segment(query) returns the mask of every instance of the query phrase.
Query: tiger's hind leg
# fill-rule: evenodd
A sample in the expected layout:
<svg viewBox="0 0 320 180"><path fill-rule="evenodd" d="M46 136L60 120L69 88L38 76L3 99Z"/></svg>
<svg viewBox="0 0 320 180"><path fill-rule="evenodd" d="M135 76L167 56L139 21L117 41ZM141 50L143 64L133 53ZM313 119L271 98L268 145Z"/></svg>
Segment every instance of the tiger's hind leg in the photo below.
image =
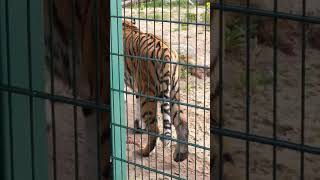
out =
<svg viewBox="0 0 320 180"><path fill-rule="evenodd" d="M179 84L177 81L173 81L174 83L172 84L171 93L171 98L172 100L170 110L171 108L171 118L174 126L176 130L178 140L174 155L174 161L179 162L183 161L184 160L188 157L188 125L183 116L182 117L182 112L180 109L180 105L177 103L180 102Z"/></svg>
<svg viewBox="0 0 320 180"><path fill-rule="evenodd" d="M142 118L145 123L146 127L146 131L148 132L148 140L147 145L143 148L141 152L137 152L140 153L141 153L142 156L149 156L150 152L155 148L157 140L159 134L159 130L157 120L157 110L156 112L157 106L157 101L153 100L154 99L149 99L145 97L140 97L140 103L142 115Z"/></svg>
<svg viewBox="0 0 320 180"><path fill-rule="evenodd" d="M163 141L164 146L169 146L171 141L170 137L171 138L172 137L171 134L172 130L171 125L172 121L171 123L170 106L170 102L166 101L161 103L161 110L163 121L163 137L160 138L162 142ZM169 100L169 92L168 90L168 94L163 96L164 100Z"/></svg>
<svg viewBox="0 0 320 180"><path fill-rule="evenodd" d="M171 88L170 81L171 77L170 68L170 63L164 63L163 65L162 63L163 70L162 68L159 72L161 78L160 83L160 91L159 96L162 100L161 104L161 108L163 127L163 133L161 138L160 138L163 143L164 146L169 146L171 141L171 137L172 131L171 126L172 122L170 104L170 94Z"/></svg>
<svg viewBox="0 0 320 180"><path fill-rule="evenodd" d="M174 155L174 159L177 163L178 162L185 160L188 156L188 127L186 122L183 118L178 104L172 104L171 107L173 123L175 127L177 135L177 138L179 141L177 144Z"/></svg>

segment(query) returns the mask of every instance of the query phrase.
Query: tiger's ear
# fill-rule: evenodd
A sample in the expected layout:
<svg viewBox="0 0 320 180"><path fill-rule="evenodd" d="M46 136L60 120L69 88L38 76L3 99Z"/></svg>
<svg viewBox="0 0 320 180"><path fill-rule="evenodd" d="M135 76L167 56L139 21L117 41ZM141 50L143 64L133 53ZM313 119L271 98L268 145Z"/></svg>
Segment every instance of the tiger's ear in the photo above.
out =
<svg viewBox="0 0 320 180"><path fill-rule="evenodd" d="M136 24L135 19L132 20L132 21L133 26L134 25Z"/></svg>

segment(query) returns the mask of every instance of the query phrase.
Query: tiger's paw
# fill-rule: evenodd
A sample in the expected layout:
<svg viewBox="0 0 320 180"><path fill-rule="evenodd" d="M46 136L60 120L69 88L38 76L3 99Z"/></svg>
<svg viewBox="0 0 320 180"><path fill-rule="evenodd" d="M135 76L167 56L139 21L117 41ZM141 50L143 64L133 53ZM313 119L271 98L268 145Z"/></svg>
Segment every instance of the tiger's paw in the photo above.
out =
<svg viewBox="0 0 320 180"><path fill-rule="evenodd" d="M183 144L177 143L177 144L174 155L174 161L176 162L180 162L185 160L186 159L187 159L189 151L188 153L188 146L187 144Z"/></svg>
<svg viewBox="0 0 320 180"><path fill-rule="evenodd" d="M174 157L174 161L177 162L181 162L185 160L186 158L187 160L188 155L188 151L186 152L180 153L182 152L177 153Z"/></svg>

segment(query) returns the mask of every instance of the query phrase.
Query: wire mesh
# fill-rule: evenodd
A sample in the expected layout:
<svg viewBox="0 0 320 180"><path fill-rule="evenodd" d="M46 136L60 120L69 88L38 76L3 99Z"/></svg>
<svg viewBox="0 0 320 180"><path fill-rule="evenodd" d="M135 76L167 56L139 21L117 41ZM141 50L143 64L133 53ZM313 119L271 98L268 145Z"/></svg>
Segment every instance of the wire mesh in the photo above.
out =
<svg viewBox="0 0 320 180"><path fill-rule="evenodd" d="M209 43L210 21L209 6L205 2L201 4L190 1L131 1L122 1L122 13L111 14L111 19L121 21L134 22L133 27L120 27L123 32L123 53L110 51L112 55L123 57L125 80L132 81L131 88L129 82L124 89L111 89L123 93L126 98L126 125L111 124L123 128L127 133L127 158L113 157L114 159L119 160L128 164L127 172L129 179L210 179L209 166L210 149L209 134L209 91L210 83L208 75L209 69ZM179 105L184 114L178 114L186 122L189 135L188 140L181 140L178 135L179 129L171 127L173 137L162 134L166 128L166 115L162 109L166 103ZM162 81L160 77L164 76L166 69L161 69L168 63L169 74L174 74L179 71L174 68L177 64L180 70L179 78L176 83L180 86L179 92L181 98L177 100L164 94L158 94ZM157 125L160 129L159 134L148 127L153 122L144 118L143 110L137 102L143 101L144 97L149 102L157 102L149 105L155 110ZM140 155L143 149L154 136L162 140L169 140L171 145L165 147L159 139L154 150L145 157ZM189 155L184 161L176 162L174 153L179 143L187 145ZM164 53L169 50L178 54L177 58L165 59ZM168 82L168 87L175 82ZM159 87L154 91L152 91L153 87ZM151 91L144 90L144 86ZM173 115L170 121L174 121ZM132 70L130 66L135 66Z"/></svg>
<svg viewBox="0 0 320 180"><path fill-rule="evenodd" d="M318 179L320 166L319 125L319 69L320 45L319 40L320 28L319 8L317 0L221 0L208 2L199 0L154 0L150 1L130 0L105 2L100 0L84 1L71 1L45 0L43 5L45 58L40 58L41 52L34 46L43 45L34 26L39 23L34 12L40 9L35 1L25 0L16 12L16 1L0 1L0 33L1 113L4 143L5 178L10 179L42 179L47 176L52 179L202 179ZM43 69L46 86L43 90L39 74ZM45 133L47 138L48 154L41 138ZM49 165L49 174L46 173L44 164ZM18 19L23 17L26 21L18 23ZM129 29L123 22L132 23ZM46 117L40 112L44 106ZM46 118L47 128L42 125ZM42 66L43 59L46 65Z"/></svg>
<svg viewBox="0 0 320 180"><path fill-rule="evenodd" d="M211 34L216 38L212 40L211 71L213 71L211 79L212 86L211 113L212 122L211 132L215 139L212 144L212 156L217 158L212 160L213 165L212 176L218 179L312 179L316 178L316 171L305 171L311 167L320 165L307 159L305 154L318 160L319 148L316 142L311 140L314 135L308 125L315 124L317 113L311 111L316 105L310 99L319 100L318 96L314 96L307 93L317 89L310 80L314 74L312 68L316 56L311 53L319 51L319 47L315 46L313 42L314 34L309 32L315 32L319 23L315 15L314 2L306 0L296 1L235 1L222 0L211 2L213 28ZM306 139L306 131L310 132ZM305 115L308 108L309 115Z"/></svg>
<svg viewBox="0 0 320 180"><path fill-rule="evenodd" d="M1 179L19 179L23 177L30 179L42 178L47 169L46 164L42 164L41 160L44 156L43 151L44 140L39 135L44 125L43 121L38 121L42 113L35 110L42 106L38 99L32 94L17 93L12 89L21 89L26 92L31 92L37 89L41 86L41 82L35 80L35 76L41 74L35 70L42 64L39 60L43 56L42 51L40 38L33 38L35 32L41 35L41 31L38 25L33 26L33 22L40 20L37 16L39 12L32 11L42 5L37 1L25 1L20 3L19 10L14 5L16 1L1 1L0 6L1 11L0 26L0 50L0 78L1 88L0 92L1 100L0 104L1 112L1 140L2 144L1 153L1 161L3 162L1 168ZM17 63L21 66L16 66ZM37 53L34 51L40 51ZM20 121L22 119L25 121Z"/></svg>

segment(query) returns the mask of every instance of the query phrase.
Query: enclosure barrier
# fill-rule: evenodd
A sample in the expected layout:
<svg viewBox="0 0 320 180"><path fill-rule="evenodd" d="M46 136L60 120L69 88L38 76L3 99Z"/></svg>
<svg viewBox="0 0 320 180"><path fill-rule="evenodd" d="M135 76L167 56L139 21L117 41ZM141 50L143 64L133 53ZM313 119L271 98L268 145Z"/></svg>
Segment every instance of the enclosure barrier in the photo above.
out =
<svg viewBox="0 0 320 180"><path fill-rule="evenodd" d="M187 0L119 1L104 1L98 0L78 1L40 0L29 1L5 0L0 2L0 78L1 158L1 179L22 179L33 180L54 179L228 179L318 179L320 166L319 125L319 70L320 46L318 38L320 33L319 4L310 0L293 0L286 4L282 1L235 1L221 0L205 2ZM160 78L165 76L160 69L169 63L169 74L177 73L173 67L179 66L179 99L149 91L142 92L140 88L159 85L166 82ZM152 120L147 119L145 124L134 121L154 113L139 108L136 98L145 99L145 103L157 102L162 105L156 106L155 121L160 132L155 132L148 128ZM183 129L181 120L173 127L165 124L168 120L165 104L178 106L177 116L185 121L187 129ZM138 31L137 36L126 42L122 21L134 22ZM141 84L137 91L125 85L127 71L145 73L140 81L131 76L130 82ZM140 155L150 138L158 137L153 151L145 157ZM188 156L179 162L183 152L178 155L174 151L187 147ZM165 59L164 51L177 52L176 58ZM128 70L126 64L134 60L138 66ZM141 37L150 37L145 43L140 43ZM163 134L168 129L172 130L169 137ZM188 132L185 140L182 132ZM170 142L164 147L163 140ZM174 125L176 116L171 116ZM143 113L136 115L138 109Z"/></svg>
<svg viewBox="0 0 320 180"><path fill-rule="evenodd" d="M218 158L211 160L213 166L211 171L215 179L226 179L240 177L244 179L285 179L285 177L292 179L315 179L317 172L309 172L310 167L319 167L319 163L312 163L309 158L319 158L320 149L316 142L310 140L311 126L318 126L314 123L317 116L315 112L310 111L315 105L310 99L320 100L318 95L310 96L310 78L315 75L311 67L316 57L311 56L312 51L316 52L320 49L310 40L317 37L312 32L318 32L319 16L314 13L320 6L316 3L308 0L294 1L256 1L252 0L238 1L219 0L211 2L211 23L213 27L211 31L211 68L212 72L211 81L212 86L211 97L211 125L210 132L215 135L215 142L211 144L211 156ZM229 82L231 74L238 72L233 69L226 70L231 65L228 53L228 39L230 22L230 17L232 13L243 19L244 26L243 35L243 53L236 60L241 61L243 74L242 85L242 93L238 94L242 97L232 99L235 104L240 98L242 105L233 113L241 116L242 123L238 122L238 128L231 127L232 115L228 115L227 111L228 107L227 103L233 102L227 97L233 95ZM237 140L243 142L241 147L233 146L243 152L242 162L232 162L232 168L228 167L228 162L237 160L230 158L230 143L237 143ZM269 41L268 57L261 49L261 56L256 55L257 51L255 46L257 42L252 41L252 36L258 36L258 41ZM265 77L270 78L263 83L259 82L258 75L267 69L270 73ZM259 117L269 123L262 129L256 126ZM268 171L263 175L258 176L258 169ZM260 109L256 106L262 106L262 96L267 100ZM292 169L291 177L285 168ZM288 123L287 130L283 130L284 123ZM291 74L283 71L286 66ZM285 89L289 83L293 83L289 89ZM263 153L267 156L263 159L259 153ZM267 30L261 32L261 28L265 28L269 26ZM258 31L251 27L258 25ZM266 162L265 168L259 167ZM258 90L259 86L263 86L263 90ZM257 64L264 63L263 68ZM261 115L267 112L271 115ZM290 46L285 50L284 45ZM255 162L264 159L261 163ZM265 39L266 34L271 35ZM291 103L286 105L286 100ZM231 142L226 143L226 138ZM237 82L231 80L233 84ZM263 120L258 122L262 124Z"/></svg>

